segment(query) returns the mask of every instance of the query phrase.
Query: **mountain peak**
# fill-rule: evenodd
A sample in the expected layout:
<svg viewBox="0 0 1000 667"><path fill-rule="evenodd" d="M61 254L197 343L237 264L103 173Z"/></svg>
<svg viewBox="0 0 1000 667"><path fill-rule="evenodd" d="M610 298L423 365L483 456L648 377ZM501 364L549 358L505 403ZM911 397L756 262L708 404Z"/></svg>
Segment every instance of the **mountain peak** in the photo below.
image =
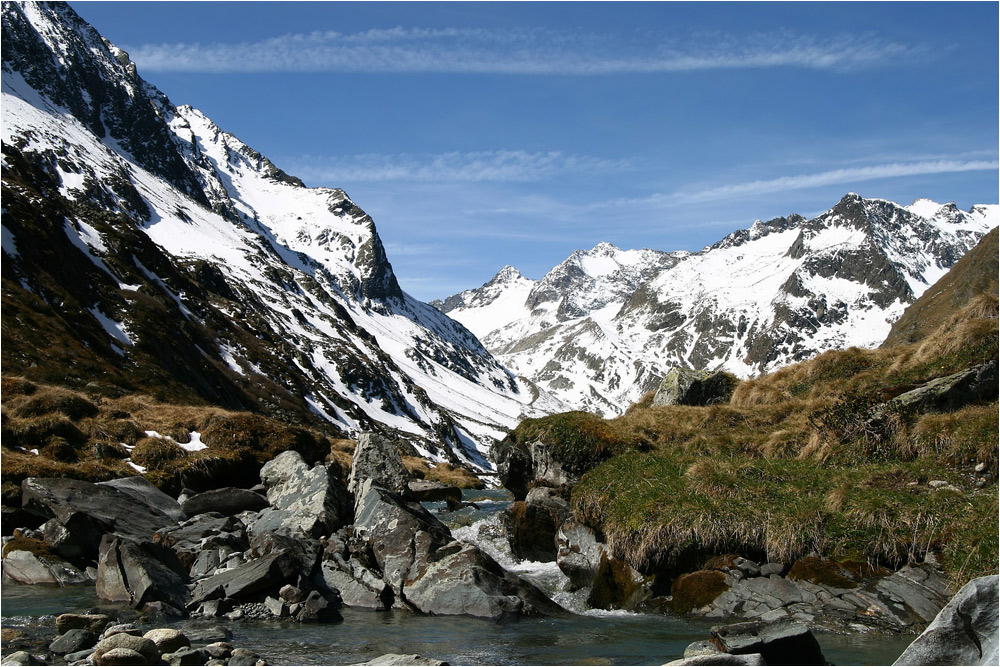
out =
<svg viewBox="0 0 1000 667"><path fill-rule="evenodd" d="M506 265L498 271L491 280L486 283L488 285L502 284L512 282L519 279L523 279L525 277L516 268L510 265Z"/></svg>

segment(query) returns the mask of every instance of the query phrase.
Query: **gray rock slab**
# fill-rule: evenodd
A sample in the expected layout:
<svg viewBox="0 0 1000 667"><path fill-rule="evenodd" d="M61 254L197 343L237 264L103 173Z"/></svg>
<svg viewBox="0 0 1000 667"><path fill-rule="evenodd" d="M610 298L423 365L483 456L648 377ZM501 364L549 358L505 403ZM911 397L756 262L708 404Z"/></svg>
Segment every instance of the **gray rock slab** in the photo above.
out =
<svg viewBox="0 0 1000 667"><path fill-rule="evenodd" d="M363 663L354 663L355 665L372 666L402 666L406 665L421 666L435 666L448 665L449 663L434 659L424 657L414 654L386 654Z"/></svg>
<svg viewBox="0 0 1000 667"><path fill-rule="evenodd" d="M193 495L180 506L189 517L209 512L214 512L226 516L232 516L245 511L257 512L269 506L268 499L261 495L248 490L234 487L224 487Z"/></svg>
<svg viewBox="0 0 1000 667"><path fill-rule="evenodd" d="M365 480L371 480L374 485L403 496L407 496L410 476L403 463L398 449L395 443L387 437L374 433L361 433L352 459L352 463L348 484L348 491L356 496Z"/></svg>
<svg viewBox="0 0 1000 667"><path fill-rule="evenodd" d="M156 508L172 519L175 523L185 520L187 517L177 501L159 489L142 476L134 476L96 483L100 485L110 487L133 498L144 506Z"/></svg>
<svg viewBox="0 0 1000 667"><path fill-rule="evenodd" d="M768 665L827 665L817 640L805 625L784 620L771 623L755 621L715 627L711 629L714 641L727 653L740 654L760 653Z"/></svg>
<svg viewBox="0 0 1000 667"><path fill-rule="evenodd" d="M921 635L904 651L893 665L935 665L948 664L971 665L1000 665L998 650L998 628L1000 616L1000 608L998 583L1000 577L993 575L972 580L961 589L945 606Z"/></svg>

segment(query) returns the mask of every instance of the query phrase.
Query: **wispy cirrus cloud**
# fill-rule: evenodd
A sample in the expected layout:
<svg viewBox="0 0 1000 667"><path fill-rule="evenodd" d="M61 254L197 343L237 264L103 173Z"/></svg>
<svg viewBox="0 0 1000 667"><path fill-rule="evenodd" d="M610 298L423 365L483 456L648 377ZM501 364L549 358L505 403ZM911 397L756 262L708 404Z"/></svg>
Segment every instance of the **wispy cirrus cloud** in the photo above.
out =
<svg viewBox="0 0 1000 667"><path fill-rule="evenodd" d="M689 190L681 190L670 193L658 193L645 198L621 200L614 203L654 206L705 202L716 200L724 200L832 185L844 185L888 178L975 171L997 171L1000 167L998 160L970 160L938 159L924 161L902 162L843 168L814 173L791 175L768 179L750 181Z"/></svg>
<svg viewBox="0 0 1000 667"><path fill-rule="evenodd" d="M144 44L125 47L142 70L205 73L260 72L434 73L550 75L601 75L635 73L661 73L724 69L754 69L792 67L819 70L851 71L902 63L922 62L934 57L934 51L924 44L902 44L872 35L839 35L826 38L782 32L741 35L706 33L680 38L655 33L601 34L543 29L428 29L399 27L354 33L323 31L285 35L253 42Z"/></svg>
<svg viewBox="0 0 1000 667"><path fill-rule="evenodd" d="M426 182L526 182L543 180L567 173L589 173L627 170L631 167L627 160L611 160L582 155L566 154L560 151L534 152L519 150L484 151L417 154L363 154L351 156L324 158L305 156L288 162L289 171L309 182L325 183L391 181Z"/></svg>

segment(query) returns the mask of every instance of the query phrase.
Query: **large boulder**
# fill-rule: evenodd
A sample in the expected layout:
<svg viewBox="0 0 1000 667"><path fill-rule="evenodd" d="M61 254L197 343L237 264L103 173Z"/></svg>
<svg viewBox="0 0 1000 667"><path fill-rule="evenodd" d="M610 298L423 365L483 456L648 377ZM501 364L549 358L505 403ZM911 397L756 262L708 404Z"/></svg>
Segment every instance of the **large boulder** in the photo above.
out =
<svg viewBox="0 0 1000 667"><path fill-rule="evenodd" d="M993 575L971 580L949 601L923 633L903 652L893 665L934 665L949 664L972 665L1000 665L998 650L998 629L1000 614L1000 590L998 586L1000 577Z"/></svg>
<svg viewBox="0 0 1000 667"><path fill-rule="evenodd" d="M103 535L108 533L137 542L149 541L157 530L177 524L176 515L158 507L160 501L147 501L150 495L136 491L137 486L129 486L125 491L107 484L95 484L85 481L61 478L28 478L22 481L22 507L38 515L56 519L71 535L72 542L80 547L87 558L96 559Z"/></svg>
<svg viewBox="0 0 1000 667"><path fill-rule="evenodd" d="M423 480L409 480L407 485L409 497L419 502L446 502L450 508L457 506L462 502L462 492L460 488L435 481Z"/></svg>
<svg viewBox="0 0 1000 667"><path fill-rule="evenodd" d="M156 508L171 518L175 523L185 520L187 516L177 501L159 489L142 476L136 476L104 481L96 484L110 487L132 498L143 506Z"/></svg>
<svg viewBox="0 0 1000 667"><path fill-rule="evenodd" d="M597 569L587 602L592 608L611 610L634 610L642 603L652 597L651 587L652 581L634 569L627 563L604 554Z"/></svg>
<svg viewBox="0 0 1000 667"><path fill-rule="evenodd" d="M653 407L678 405L701 406L724 403L728 403L737 383L735 377L720 371L710 371L673 368L667 374L656 391L652 403Z"/></svg>
<svg viewBox="0 0 1000 667"><path fill-rule="evenodd" d="M714 643L726 653L735 655L760 654L767 665L824 665L828 664L815 637L806 626L786 621L770 623L756 621L730 625L713 627L711 631Z"/></svg>
<svg viewBox="0 0 1000 667"><path fill-rule="evenodd" d="M256 597L263 597L268 591L277 591L282 585L296 582L300 563L294 554L286 550L278 550L232 569L226 570L200 580L194 585L188 605L188 609L195 610L205 601L224 599L250 599Z"/></svg>
<svg viewBox="0 0 1000 667"><path fill-rule="evenodd" d="M357 497L361 486L367 480L371 480L374 485L405 497L409 494L408 485L410 476L404 465L397 447L393 442L384 436L374 433L361 433L353 455L348 484L348 490Z"/></svg>
<svg viewBox="0 0 1000 667"><path fill-rule="evenodd" d="M352 514L351 499L343 483L329 464L318 464L310 468L296 451L287 451L265 464L260 472L261 480L267 488L267 499L271 506L261 511L258 518L249 524L250 533L277 532L296 537L318 537L331 534L351 522Z"/></svg>
<svg viewBox="0 0 1000 667"><path fill-rule="evenodd" d="M191 516L212 512L218 513L224 516L232 516L247 511L257 512L269 506L268 500L259 494L249 490L233 487L225 487L193 495L184 501L180 506L186 515Z"/></svg>
<svg viewBox="0 0 1000 667"><path fill-rule="evenodd" d="M525 500L530 489L536 486L544 486L554 488L562 488L574 485L578 482L582 472L565 465L555 453L555 447L540 440L519 443L509 436L493 446L492 453L502 485L512 493L516 501Z"/></svg>
<svg viewBox="0 0 1000 667"><path fill-rule="evenodd" d="M556 535L557 549L556 561L559 568L570 580L572 588L576 590L592 586L602 560L607 554L606 548L592 529L570 517L559 528Z"/></svg>
<svg viewBox="0 0 1000 667"><path fill-rule="evenodd" d="M562 615L568 613L534 586L505 570L489 556L473 545L456 541L437 550L433 559L423 564L414 581L405 587L405 601L421 612L436 615L468 615L501 621L514 620L521 617Z"/></svg>
<svg viewBox="0 0 1000 667"><path fill-rule="evenodd" d="M934 410L939 411L952 411L957 410L974 401L981 400L996 400L998 393L998 364L995 359L952 375L934 380L896 397L892 402L896 407L922 412Z"/></svg>
<svg viewBox="0 0 1000 667"><path fill-rule="evenodd" d="M551 562L556 560L558 550L556 535L560 527L571 515L568 502L555 490L545 487L537 487L529 491L524 501L515 501L502 513L502 520L505 525L512 553L517 559L542 562Z"/></svg>
<svg viewBox="0 0 1000 667"><path fill-rule="evenodd" d="M55 557L49 555L37 554L27 550L11 550L2 560L2 570L4 575L17 583L28 584L51 584L61 586L91 581L89 577L71 564Z"/></svg>
<svg viewBox="0 0 1000 667"><path fill-rule="evenodd" d="M107 534L101 544L98 566L96 589L99 596L108 600L125 602L140 610L153 601L165 603L180 615L185 606L188 580L186 571L174 552L160 544L132 542Z"/></svg>

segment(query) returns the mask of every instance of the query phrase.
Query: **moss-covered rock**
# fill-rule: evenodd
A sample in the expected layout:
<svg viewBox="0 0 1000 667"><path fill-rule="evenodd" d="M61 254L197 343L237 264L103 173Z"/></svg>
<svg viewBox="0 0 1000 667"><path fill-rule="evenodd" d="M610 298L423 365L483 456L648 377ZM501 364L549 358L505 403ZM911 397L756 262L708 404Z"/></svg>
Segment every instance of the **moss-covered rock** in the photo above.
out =
<svg viewBox="0 0 1000 667"><path fill-rule="evenodd" d="M671 588L672 599L671 606L677 613L684 614L709 604L729 589L724 572L717 570L703 570L682 575L675 580Z"/></svg>

